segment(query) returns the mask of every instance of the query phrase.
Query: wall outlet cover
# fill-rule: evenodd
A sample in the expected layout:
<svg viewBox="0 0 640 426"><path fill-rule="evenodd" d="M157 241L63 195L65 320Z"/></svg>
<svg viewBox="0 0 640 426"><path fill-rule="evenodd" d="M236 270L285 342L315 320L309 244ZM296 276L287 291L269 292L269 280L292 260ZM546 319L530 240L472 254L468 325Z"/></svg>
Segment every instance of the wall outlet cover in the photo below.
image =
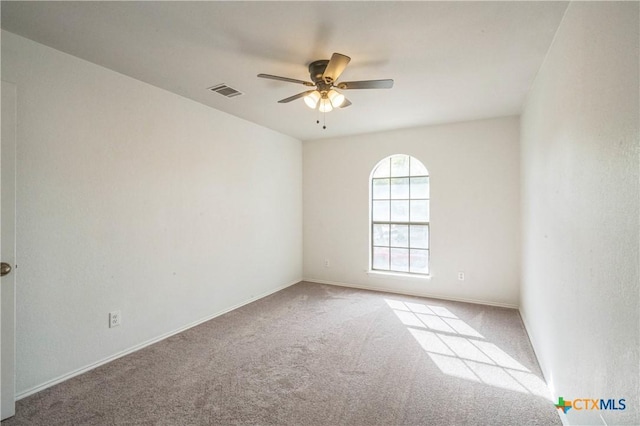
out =
<svg viewBox="0 0 640 426"><path fill-rule="evenodd" d="M109 328L112 328L120 325L121 323L121 312L119 311L114 311L109 313Z"/></svg>

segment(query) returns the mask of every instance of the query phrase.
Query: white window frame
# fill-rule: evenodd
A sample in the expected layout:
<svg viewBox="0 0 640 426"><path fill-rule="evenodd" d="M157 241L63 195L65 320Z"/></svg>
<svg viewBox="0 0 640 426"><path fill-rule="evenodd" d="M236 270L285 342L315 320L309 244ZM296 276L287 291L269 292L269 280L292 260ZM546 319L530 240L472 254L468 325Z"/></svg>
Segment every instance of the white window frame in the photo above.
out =
<svg viewBox="0 0 640 426"><path fill-rule="evenodd" d="M431 244L430 243L431 234L430 213L430 178L428 170L421 161L414 157L404 154L396 154L387 157L377 163L369 177L369 272L374 274L387 275L401 275L419 278L426 278L430 277ZM407 220L392 220L392 201L407 201L410 207L412 201L426 201L427 211L426 220L411 220L411 206L407 213ZM391 240L391 227L396 225L407 226L408 239L406 247L394 247ZM391 193L391 179L408 179L408 198L395 198ZM393 269L391 255L392 249L406 249L408 254L406 270ZM411 225L427 228L426 248L422 246L411 246ZM412 197L411 192L412 178L427 178L427 190L426 197ZM401 156L408 158L409 167L406 175L392 175L392 158ZM388 198L374 198L374 183L375 179L389 179L390 190ZM376 268L374 254L376 248L389 248L389 264L387 269ZM426 272L411 269L412 262L411 258L412 251L421 251L426 252ZM374 219L374 201L388 202L390 211L388 220ZM388 244L376 244L374 228L375 225L389 225L389 239ZM388 176L375 176L377 170L385 161L389 161L389 171ZM411 165L413 161L418 164L424 173L412 175Z"/></svg>

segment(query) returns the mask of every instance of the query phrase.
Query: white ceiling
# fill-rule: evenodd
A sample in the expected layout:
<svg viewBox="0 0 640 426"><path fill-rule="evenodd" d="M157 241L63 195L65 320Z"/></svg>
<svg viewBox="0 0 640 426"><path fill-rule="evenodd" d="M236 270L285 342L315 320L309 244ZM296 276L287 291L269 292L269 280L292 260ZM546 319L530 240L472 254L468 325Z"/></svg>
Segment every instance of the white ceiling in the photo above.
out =
<svg viewBox="0 0 640 426"><path fill-rule="evenodd" d="M450 122L519 114L527 92L543 60L567 6L567 2L286 2L2 2L2 28L36 41L218 109L302 140L306 140ZM353 58L340 80L346 81L390 78L396 80L393 89L344 91L354 105L326 114L326 131L315 123L318 113L306 107L302 100L280 105L277 101L308 89L301 85L256 78L259 72L309 81L307 65L316 59L328 59L334 51ZM245 94L228 99L205 89L223 82Z"/></svg>

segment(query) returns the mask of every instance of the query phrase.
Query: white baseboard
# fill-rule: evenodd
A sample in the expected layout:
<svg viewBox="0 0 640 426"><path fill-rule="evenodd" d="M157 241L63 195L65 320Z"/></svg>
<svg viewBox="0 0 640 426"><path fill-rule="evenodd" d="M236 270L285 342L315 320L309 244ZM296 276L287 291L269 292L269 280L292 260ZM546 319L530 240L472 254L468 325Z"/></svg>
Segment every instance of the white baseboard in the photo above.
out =
<svg viewBox="0 0 640 426"><path fill-rule="evenodd" d="M16 395L16 401L41 391L57 384L94 369L100 366L137 351L179 333L241 307L255 301L268 296L300 282L301 280L296 281L276 288L259 295L250 298L233 306L208 316L195 321L177 329L154 338L139 344L81 368L65 374L41 384L31 388Z"/></svg>
<svg viewBox="0 0 640 426"><path fill-rule="evenodd" d="M548 378L540 358L536 349L536 344L534 340L533 336L530 332L530 327L528 324L527 316L523 315L522 309L518 309L521 320L526 334L529 340L531 348L534 354L537 363L540 368L544 380L549 390L553 404L557 400L558 396L549 385L549 378ZM556 410L559 417L561 421L564 426L569 426L570 424L566 415L566 414L559 410Z"/></svg>
<svg viewBox="0 0 640 426"><path fill-rule="evenodd" d="M444 300L461 302L492 306L514 309L518 309L518 305L474 299L451 297L419 292L410 292L384 287L371 286L324 280L305 277L302 281L345 287L382 292L393 293L405 295L429 298Z"/></svg>

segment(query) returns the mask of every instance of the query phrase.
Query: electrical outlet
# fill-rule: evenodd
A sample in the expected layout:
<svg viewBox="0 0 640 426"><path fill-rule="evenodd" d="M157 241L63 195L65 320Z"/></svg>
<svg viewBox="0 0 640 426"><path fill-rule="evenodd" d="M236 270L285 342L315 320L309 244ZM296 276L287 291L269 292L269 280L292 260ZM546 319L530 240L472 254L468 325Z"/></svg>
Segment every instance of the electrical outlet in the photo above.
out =
<svg viewBox="0 0 640 426"><path fill-rule="evenodd" d="M458 272L458 280L463 281L465 280L465 273L463 272Z"/></svg>
<svg viewBox="0 0 640 426"><path fill-rule="evenodd" d="M330 263L329 259L325 259L324 263L325 267L325 268L329 268L330 267Z"/></svg>
<svg viewBox="0 0 640 426"><path fill-rule="evenodd" d="M119 311L114 311L109 313L109 328L112 328L120 325L121 323L121 312Z"/></svg>

